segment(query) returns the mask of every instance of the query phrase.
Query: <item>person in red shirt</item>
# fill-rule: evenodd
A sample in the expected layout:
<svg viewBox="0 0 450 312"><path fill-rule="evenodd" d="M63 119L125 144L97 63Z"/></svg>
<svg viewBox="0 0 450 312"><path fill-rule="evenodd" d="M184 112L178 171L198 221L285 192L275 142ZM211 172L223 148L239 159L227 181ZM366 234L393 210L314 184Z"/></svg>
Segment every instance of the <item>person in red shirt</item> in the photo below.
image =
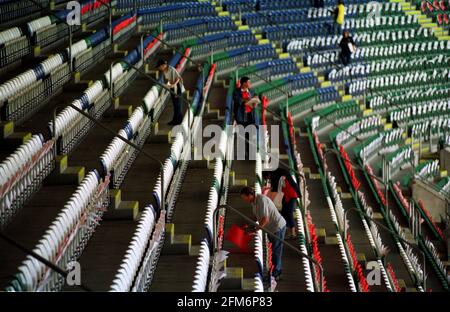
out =
<svg viewBox="0 0 450 312"><path fill-rule="evenodd" d="M270 181L270 186L271 190L269 196L272 200L278 191L279 182L283 183L282 190L283 194L282 207L281 213L286 221L286 225L289 230L288 233L291 235L286 238L291 239L297 239L296 226L294 216L294 211L297 206L298 200L301 196L298 186L288 171L282 168L278 168L277 170L264 172L263 178Z"/></svg>

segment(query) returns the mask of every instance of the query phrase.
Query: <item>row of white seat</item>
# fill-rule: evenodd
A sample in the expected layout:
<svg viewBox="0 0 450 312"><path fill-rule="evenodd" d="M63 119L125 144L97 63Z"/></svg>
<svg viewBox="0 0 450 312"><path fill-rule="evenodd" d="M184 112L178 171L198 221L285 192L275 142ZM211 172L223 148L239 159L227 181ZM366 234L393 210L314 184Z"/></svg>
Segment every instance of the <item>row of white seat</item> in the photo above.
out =
<svg viewBox="0 0 450 312"><path fill-rule="evenodd" d="M364 16L374 11L377 13L386 13L388 14L396 12L402 12L402 9L399 3L392 3L387 2L383 3L378 3L375 5L371 5L371 3L365 4L350 4L346 5L345 10L346 15L359 15ZM308 13L308 17L314 18L321 17L332 17L332 7L327 7L325 8L309 8Z"/></svg>
<svg viewBox="0 0 450 312"><path fill-rule="evenodd" d="M391 271L387 271L383 263L380 259L387 253L387 247L383 243L379 230L375 223L367 220L366 218L361 216L361 220L367 237L372 248L372 249L376 251L377 260L386 288L390 291L394 291L393 285L396 285L396 280L394 280L395 276L390 275ZM337 184L334 177L331 172L327 172L327 178L330 186L331 186L333 195L335 199L335 204L336 214L340 217L338 219L343 226L340 227L341 231L346 227L348 227L348 224L344 224L344 211L337 188ZM372 207L368 204L364 193L358 190L356 194L364 212L370 217L373 217L373 212Z"/></svg>
<svg viewBox="0 0 450 312"><path fill-rule="evenodd" d="M53 170L53 155L54 141L45 142L41 134L36 134L29 140L3 161L0 165L0 228L6 227L6 225L38 188L44 179Z"/></svg>
<svg viewBox="0 0 450 312"><path fill-rule="evenodd" d="M71 207L71 213L78 210L79 214L70 214L71 219L63 224L59 229L66 235L64 240L65 246L57 245L58 251L58 255L52 254L46 254L41 256L51 261L65 266L69 260L77 259L98 222L96 218L102 214L108 203L108 194L110 175L107 173L103 175L105 180L103 181L101 176L94 170L84 179L82 183L66 206ZM45 281L41 282L39 289L50 290L58 290L64 285L64 281L57 274L49 273ZM84 94L87 102L89 98L93 99L100 87L97 85ZM90 211L89 216L81 214L85 209L96 209L96 211ZM36 283L30 286L27 282L27 287L36 288ZM83 222L88 222L87 226L81 226ZM96 196L94 201L92 206L92 200L94 195ZM123 137L127 137L124 130ZM41 274L41 271L37 271L36 274ZM65 263L59 263L60 259ZM25 290L23 287L18 290ZM67 214L63 210L64 216ZM66 245L72 241L71 245ZM100 201L101 205L97 205ZM55 256L59 257L56 260Z"/></svg>
<svg viewBox="0 0 450 312"><path fill-rule="evenodd" d="M1 32L0 33L0 68L10 64L14 62L31 53L31 47L27 38L18 27L14 27Z"/></svg>
<svg viewBox="0 0 450 312"><path fill-rule="evenodd" d="M214 170L212 184L209 190L208 200L204 224L206 235L206 240L202 241L202 244L207 251L199 256L197 263L198 272L195 274L192 292L217 291L221 280L225 274L222 269L224 260L226 259L226 252L221 250L223 237L220 237L220 231L224 224L220 221L224 218L217 220L218 224L214 225L214 214L219 205L226 197L226 190L222 192L223 188L227 188L227 184L228 177L221 178L229 171L228 165L230 161L228 156L233 140L233 131L226 132L225 128L220 134L219 153L215 159ZM218 252L213 257L210 270L210 258L209 254L211 248L217 248ZM207 284L208 276L210 281ZM216 228L216 233L213 232ZM215 238L214 234L218 235Z"/></svg>
<svg viewBox="0 0 450 312"><path fill-rule="evenodd" d="M153 86L147 93L143 100L143 105L136 108L128 119L123 129L119 130L119 135L124 138L132 141L141 147L150 132L150 128L153 118L149 113L154 109L161 111L166 100L169 94L157 86ZM118 187L121 183L127 170L126 164L134 159L137 153L133 148L129 154L131 147L119 138L114 138L108 146L104 153L100 156L100 160L104 173L111 173L113 176L113 183L114 187ZM183 145L183 135L179 133L171 147L171 152L173 152L175 159L179 159ZM165 190L169 186L167 182L170 181L173 174L173 165L168 158L164 165ZM187 119L185 115L183 122L183 128L187 130ZM180 73L184 70L186 63L182 63L183 67L177 67ZM159 210L159 206L154 209ZM193 120L191 111L191 116L191 120Z"/></svg>
<svg viewBox="0 0 450 312"><path fill-rule="evenodd" d="M92 234L108 203L108 177L103 181L95 170L88 173L67 203L41 239L33 251L45 259L63 268L65 268L81 254L89 238ZM13 291L53 291L60 290L65 282L64 278L56 272L48 268L48 267L31 256L27 256L26 260L22 264L18 269L19 271L8 290Z"/></svg>
<svg viewBox="0 0 450 312"><path fill-rule="evenodd" d="M378 18L367 19L347 19L344 21L343 28L346 29L357 29L364 28L369 29L378 26L385 28L387 26L393 26L397 25L402 26L416 24L418 20L417 16L413 15L401 16L395 15L397 16L382 16Z"/></svg>
<svg viewBox="0 0 450 312"><path fill-rule="evenodd" d="M138 224L129 246L111 286L111 291L122 292L128 292L131 290L134 279L138 273L139 267L149 243L157 220L157 216L152 206L151 205L144 208Z"/></svg>

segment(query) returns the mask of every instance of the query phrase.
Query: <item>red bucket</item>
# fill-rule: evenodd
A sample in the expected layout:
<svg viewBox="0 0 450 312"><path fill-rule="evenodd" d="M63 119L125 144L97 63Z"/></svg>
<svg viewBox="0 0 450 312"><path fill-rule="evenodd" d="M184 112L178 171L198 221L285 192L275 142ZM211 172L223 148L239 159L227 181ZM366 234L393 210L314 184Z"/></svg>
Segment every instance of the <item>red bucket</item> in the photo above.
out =
<svg viewBox="0 0 450 312"><path fill-rule="evenodd" d="M235 224L233 224L227 233L225 237L225 239L229 241L235 245L239 248L241 252L247 252L249 251L248 247L249 243L252 238L252 234L246 233L246 231L242 228Z"/></svg>

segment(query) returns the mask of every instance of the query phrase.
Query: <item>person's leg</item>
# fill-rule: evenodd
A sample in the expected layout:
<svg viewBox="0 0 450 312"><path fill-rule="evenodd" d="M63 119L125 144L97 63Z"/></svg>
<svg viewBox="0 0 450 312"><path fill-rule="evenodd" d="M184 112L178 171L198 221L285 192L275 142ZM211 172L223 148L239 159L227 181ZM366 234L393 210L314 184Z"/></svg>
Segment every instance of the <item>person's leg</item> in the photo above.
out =
<svg viewBox="0 0 450 312"><path fill-rule="evenodd" d="M274 277L278 277L281 273L282 269L282 261L281 263L282 258L283 244L280 240L272 238L270 238L270 240L272 244L272 261L274 268L272 274ZM273 233L276 234L280 239L284 240L285 233L286 227L284 227L277 233Z"/></svg>

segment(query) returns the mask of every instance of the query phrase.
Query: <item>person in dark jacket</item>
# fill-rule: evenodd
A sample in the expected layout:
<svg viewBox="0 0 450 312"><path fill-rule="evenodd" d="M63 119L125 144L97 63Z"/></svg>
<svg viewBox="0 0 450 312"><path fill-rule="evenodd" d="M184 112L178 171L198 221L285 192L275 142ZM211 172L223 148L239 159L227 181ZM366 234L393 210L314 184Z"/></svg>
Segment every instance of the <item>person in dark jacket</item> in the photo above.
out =
<svg viewBox="0 0 450 312"><path fill-rule="evenodd" d="M280 181L284 181L283 184L282 191L284 195L283 197L281 214L286 221L287 227L289 230L289 239L296 239L297 237L294 215L295 208L296 208L298 199L301 198L301 193L300 193L298 185L292 177L290 173L286 170L282 168L278 168L273 171L266 171L262 174L264 179L270 181L271 192L274 193L278 192L278 189Z"/></svg>
<svg viewBox="0 0 450 312"><path fill-rule="evenodd" d="M353 39L350 35L348 31L343 31L343 36L339 44L339 45L341 49L340 57L343 65L346 66L350 64L351 60L351 55L356 51L356 47L355 43Z"/></svg>

